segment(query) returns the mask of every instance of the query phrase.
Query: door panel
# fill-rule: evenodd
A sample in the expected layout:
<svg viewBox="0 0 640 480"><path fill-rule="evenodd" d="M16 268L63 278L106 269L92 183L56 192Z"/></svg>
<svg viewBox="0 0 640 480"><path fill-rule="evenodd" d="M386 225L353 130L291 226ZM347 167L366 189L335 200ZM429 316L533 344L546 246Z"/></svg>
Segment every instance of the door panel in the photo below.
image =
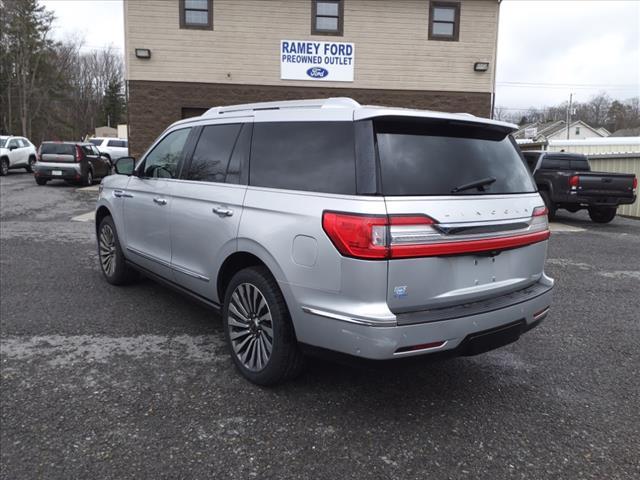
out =
<svg viewBox="0 0 640 480"><path fill-rule="evenodd" d="M216 275L224 259L235 251L238 229L246 186L194 181L176 181L171 216L172 248L172 256L171 260L174 271L174 277L177 283L210 300L221 303L216 290Z"/></svg>
<svg viewBox="0 0 640 480"><path fill-rule="evenodd" d="M131 177L127 189L124 205L124 218L127 254L134 262L147 269L168 279L172 278L170 265L171 259L171 244L169 222L169 211L171 207L171 190L173 180L156 178L141 179L136 177ZM162 200L167 201L163 205Z"/></svg>

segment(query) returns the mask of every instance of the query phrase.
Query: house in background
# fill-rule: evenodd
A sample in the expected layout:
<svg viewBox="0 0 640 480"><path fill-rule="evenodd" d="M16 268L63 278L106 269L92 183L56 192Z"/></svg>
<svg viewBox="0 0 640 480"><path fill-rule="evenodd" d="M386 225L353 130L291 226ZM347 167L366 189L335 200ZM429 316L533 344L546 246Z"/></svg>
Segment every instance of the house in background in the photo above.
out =
<svg viewBox="0 0 640 480"><path fill-rule="evenodd" d="M603 127L595 128L580 120L572 122L569 127L569 136L567 139L567 132L566 123L563 119L559 121L543 123L537 122L525 125L513 134L515 139L520 140L526 139L530 141L521 143L528 143L543 144L551 140L582 140L590 138L601 138L610 136L612 134Z"/></svg>
<svg viewBox="0 0 640 480"><path fill-rule="evenodd" d="M168 125L179 119L200 114L212 107L263 101L347 96L365 104L389 105L491 116L493 98L500 0L458 0L454 1L402 0L386 1L372 0L124 0L126 77L127 81L130 151L138 157Z"/></svg>

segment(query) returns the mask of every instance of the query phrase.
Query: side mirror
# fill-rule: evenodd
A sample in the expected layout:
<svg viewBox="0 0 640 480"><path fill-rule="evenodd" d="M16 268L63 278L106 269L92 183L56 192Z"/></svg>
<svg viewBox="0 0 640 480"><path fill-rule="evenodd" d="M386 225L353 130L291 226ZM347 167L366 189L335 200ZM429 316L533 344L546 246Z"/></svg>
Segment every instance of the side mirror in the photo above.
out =
<svg viewBox="0 0 640 480"><path fill-rule="evenodd" d="M135 163L135 159L132 157L120 157L115 163L115 171L117 174L126 175L130 176L134 174Z"/></svg>

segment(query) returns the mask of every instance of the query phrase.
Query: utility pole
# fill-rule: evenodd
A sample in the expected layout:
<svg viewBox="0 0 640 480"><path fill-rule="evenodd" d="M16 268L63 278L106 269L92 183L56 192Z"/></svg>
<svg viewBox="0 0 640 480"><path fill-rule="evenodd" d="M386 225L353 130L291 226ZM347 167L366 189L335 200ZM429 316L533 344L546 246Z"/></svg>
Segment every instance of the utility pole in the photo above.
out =
<svg viewBox="0 0 640 480"><path fill-rule="evenodd" d="M570 95L568 107L566 115L566 139L569 140L570 136L570 123L571 119L572 103L572 98L573 94L571 92Z"/></svg>

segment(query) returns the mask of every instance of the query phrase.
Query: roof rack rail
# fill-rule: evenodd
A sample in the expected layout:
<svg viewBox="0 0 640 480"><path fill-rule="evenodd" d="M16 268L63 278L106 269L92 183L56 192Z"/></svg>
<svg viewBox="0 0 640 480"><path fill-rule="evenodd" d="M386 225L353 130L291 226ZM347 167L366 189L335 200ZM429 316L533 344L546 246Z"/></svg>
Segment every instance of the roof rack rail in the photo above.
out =
<svg viewBox="0 0 640 480"><path fill-rule="evenodd" d="M355 108L361 106L357 101L347 97L332 97L325 99L299 100L264 102L211 108L201 115L204 117L209 117L226 114L251 111L289 109L318 108Z"/></svg>

